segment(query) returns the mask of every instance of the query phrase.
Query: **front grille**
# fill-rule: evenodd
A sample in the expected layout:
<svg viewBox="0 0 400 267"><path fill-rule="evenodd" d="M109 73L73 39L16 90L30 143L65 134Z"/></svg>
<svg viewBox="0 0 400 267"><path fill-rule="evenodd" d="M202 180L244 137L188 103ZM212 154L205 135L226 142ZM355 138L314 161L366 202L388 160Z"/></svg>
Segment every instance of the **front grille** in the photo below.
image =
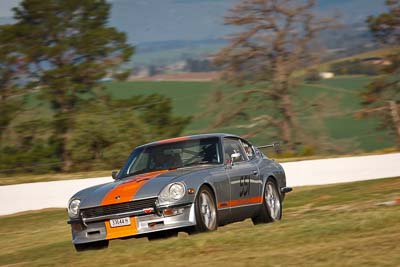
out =
<svg viewBox="0 0 400 267"><path fill-rule="evenodd" d="M92 208L82 209L81 212L83 218L92 218L97 217L117 214L126 212L139 211L143 209L150 208L155 208L155 203L157 199L158 198L147 198L149 199L145 199L128 202L118 204L114 204L105 206L94 207Z"/></svg>

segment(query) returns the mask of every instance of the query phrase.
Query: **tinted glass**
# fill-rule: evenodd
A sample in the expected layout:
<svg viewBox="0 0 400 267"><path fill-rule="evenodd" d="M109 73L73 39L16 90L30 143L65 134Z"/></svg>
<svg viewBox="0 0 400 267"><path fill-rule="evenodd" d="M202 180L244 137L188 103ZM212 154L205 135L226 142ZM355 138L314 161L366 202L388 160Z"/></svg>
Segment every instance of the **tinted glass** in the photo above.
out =
<svg viewBox="0 0 400 267"><path fill-rule="evenodd" d="M135 174L143 173L161 170L166 170L205 164L218 164L222 163L220 152L220 144L218 138L206 138L204 139L200 139L183 141L156 145L140 148L134 151L121 171L119 178L121 178Z"/></svg>

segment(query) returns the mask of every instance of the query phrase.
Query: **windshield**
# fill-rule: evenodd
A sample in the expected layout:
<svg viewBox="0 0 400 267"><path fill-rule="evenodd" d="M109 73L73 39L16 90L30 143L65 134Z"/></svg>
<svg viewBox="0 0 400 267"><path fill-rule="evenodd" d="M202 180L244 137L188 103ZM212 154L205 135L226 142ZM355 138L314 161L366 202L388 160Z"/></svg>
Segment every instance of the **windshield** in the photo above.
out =
<svg viewBox="0 0 400 267"><path fill-rule="evenodd" d="M198 139L162 144L139 148L134 151L121 171L119 178L127 177L131 175L155 171L173 169L186 167L205 164L218 164L222 163L222 158L221 158L219 138L206 138L202 139Z"/></svg>

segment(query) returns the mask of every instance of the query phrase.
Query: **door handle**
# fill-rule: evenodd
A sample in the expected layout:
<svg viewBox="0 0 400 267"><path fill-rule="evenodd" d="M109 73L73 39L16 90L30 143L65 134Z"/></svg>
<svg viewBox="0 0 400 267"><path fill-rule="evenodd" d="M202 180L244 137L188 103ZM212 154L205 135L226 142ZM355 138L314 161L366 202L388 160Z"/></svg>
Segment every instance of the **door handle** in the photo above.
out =
<svg viewBox="0 0 400 267"><path fill-rule="evenodd" d="M258 173L257 169L256 171L255 169L253 172L253 175L257 175Z"/></svg>

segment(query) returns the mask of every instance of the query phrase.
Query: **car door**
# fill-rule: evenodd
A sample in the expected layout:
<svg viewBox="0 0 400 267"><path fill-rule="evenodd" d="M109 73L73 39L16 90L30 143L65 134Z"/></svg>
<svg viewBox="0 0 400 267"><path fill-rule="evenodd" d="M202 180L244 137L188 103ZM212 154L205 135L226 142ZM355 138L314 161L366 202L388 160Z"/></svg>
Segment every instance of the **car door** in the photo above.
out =
<svg viewBox="0 0 400 267"><path fill-rule="evenodd" d="M231 210L232 221L239 220L250 217L253 215L261 201L260 196L261 185L259 177L259 171L254 159L249 157L249 155L244 148L241 139L228 137L230 138L224 138L224 155L226 172L229 178L231 197L229 203L226 204Z"/></svg>

